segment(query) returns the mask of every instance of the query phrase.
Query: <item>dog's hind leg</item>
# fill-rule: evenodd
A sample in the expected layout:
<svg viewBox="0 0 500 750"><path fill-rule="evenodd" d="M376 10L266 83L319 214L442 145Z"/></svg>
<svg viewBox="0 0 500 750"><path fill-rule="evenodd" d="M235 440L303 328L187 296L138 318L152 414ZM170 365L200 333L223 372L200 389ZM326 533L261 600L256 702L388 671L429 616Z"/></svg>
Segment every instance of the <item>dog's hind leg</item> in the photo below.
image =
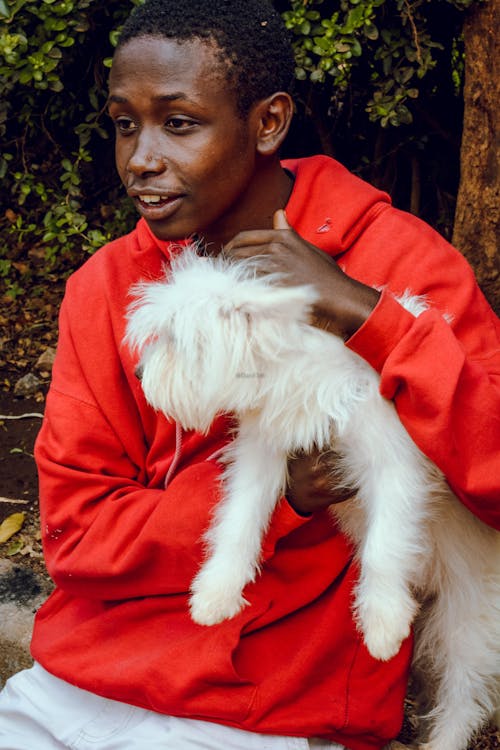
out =
<svg viewBox="0 0 500 750"><path fill-rule="evenodd" d="M436 554L432 567L435 595L429 609L417 624L415 661L418 669L419 661L432 672L430 681L435 684L434 706L424 719L427 743L421 747L431 750L465 750L472 736L490 717L498 705L500 661L498 547L492 530L484 528L453 498L448 498L445 515L435 523Z"/></svg>
<svg viewBox="0 0 500 750"><path fill-rule="evenodd" d="M488 675L491 665L485 664L484 659L478 652L480 634L471 611L468 622L463 620L460 625L455 624L447 636L439 632L439 639L434 642L433 647L440 652L441 673L437 678L437 687L435 695L436 707L423 718L422 724L427 742L418 746L424 750L466 750L473 735L488 720L491 709L487 689ZM433 616L441 618L436 611ZM441 605L437 601L436 609Z"/></svg>
<svg viewBox="0 0 500 750"><path fill-rule="evenodd" d="M283 490L286 478L286 455L262 436L257 421L251 416L242 416L237 437L229 447L226 455L229 461L223 477L223 497L216 508L214 518L206 535L208 550L207 559L192 582L190 606L193 619L200 624L211 625L236 615L247 603L242 593L246 584L254 580L258 572L262 541L275 505Z"/></svg>

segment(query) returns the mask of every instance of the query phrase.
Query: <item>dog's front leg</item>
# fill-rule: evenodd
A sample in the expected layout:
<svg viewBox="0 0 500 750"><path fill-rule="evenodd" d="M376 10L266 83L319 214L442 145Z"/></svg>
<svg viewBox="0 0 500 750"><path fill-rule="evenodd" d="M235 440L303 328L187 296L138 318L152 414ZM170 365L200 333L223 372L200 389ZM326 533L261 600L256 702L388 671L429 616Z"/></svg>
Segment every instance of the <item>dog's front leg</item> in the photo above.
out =
<svg viewBox="0 0 500 750"><path fill-rule="evenodd" d="M258 572L262 540L277 500L283 491L286 478L286 455L264 438L254 415L241 418L238 435L227 451L228 464L223 477L223 498L216 508L213 520L206 536L208 556L192 583L190 605L192 618L200 624L212 625L235 615L248 603L243 596L243 590L246 584L254 580Z"/></svg>

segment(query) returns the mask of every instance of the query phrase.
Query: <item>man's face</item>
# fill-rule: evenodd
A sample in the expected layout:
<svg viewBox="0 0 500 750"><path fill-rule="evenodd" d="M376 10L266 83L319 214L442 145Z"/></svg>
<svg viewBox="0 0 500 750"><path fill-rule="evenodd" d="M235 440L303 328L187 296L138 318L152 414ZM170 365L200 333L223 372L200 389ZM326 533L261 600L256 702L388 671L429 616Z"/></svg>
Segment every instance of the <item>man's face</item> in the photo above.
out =
<svg viewBox="0 0 500 750"><path fill-rule="evenodd" d="M158 37L146 36L132 39L116 52L110 78L109 112L116 129L116 164L121 179L138 210L159 239L175 240L199 234L207 241L220 246L251 222L255 189L256 142L251 112L245 120L238 115L234 90L228 83L216 48L209 42L194 40L180 43Z"/></svg>

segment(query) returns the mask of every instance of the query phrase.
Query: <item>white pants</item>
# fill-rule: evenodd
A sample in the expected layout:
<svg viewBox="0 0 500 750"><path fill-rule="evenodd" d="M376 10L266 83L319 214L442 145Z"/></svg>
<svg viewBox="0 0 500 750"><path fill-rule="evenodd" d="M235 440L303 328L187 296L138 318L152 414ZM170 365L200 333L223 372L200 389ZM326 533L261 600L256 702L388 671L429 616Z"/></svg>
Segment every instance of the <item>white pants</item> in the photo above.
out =
<svg viewBox="0 0 500 750"><path fill-rule="evenodd" d="M0 696L0 750L195 750L310 750L344 750L341 746L323 740L258 734L208 722L167 716L101 697L75 687L51 675L36 663L32 668L19 673L10 678Z"/></svg>

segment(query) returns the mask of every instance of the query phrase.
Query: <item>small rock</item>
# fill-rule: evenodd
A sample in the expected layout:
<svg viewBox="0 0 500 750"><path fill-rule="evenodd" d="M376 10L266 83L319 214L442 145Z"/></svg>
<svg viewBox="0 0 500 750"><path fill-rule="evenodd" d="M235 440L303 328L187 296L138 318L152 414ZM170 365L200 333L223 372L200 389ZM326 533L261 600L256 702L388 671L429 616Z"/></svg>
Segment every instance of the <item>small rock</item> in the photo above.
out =
<svg viewBox="0 0 500 750"><path fill-rule="evenodd" d="M40 576L28 567L17 565L6 559L0 559L0 604L11 602L24 606L31 605L41 593L44 587Z"/></svg>
<svg viewBox="0 0 500 750"><path fill-rule="evenodd" d="M0 688L10 676L21 669L31 666L32 662L29 650L34 614L46 598L52 589L52 585L48 579L26 567L17 565L4 559L0 559Z"/></svg>
<svg viewBox="0 0 500 750"><path fill-rule="evenodd" d="M51 371L54 361L56 353L55 349L49 346L39 357L34 367L39 371Z"/></svg>
<svg viewBox="0 0 500 750"><path fill-rule="evenodd" d="M42 384L40 380L32 373L28 373L17 381L14 387L14 396L22 396L29 397L34 395L38 391Z"/></svg>

